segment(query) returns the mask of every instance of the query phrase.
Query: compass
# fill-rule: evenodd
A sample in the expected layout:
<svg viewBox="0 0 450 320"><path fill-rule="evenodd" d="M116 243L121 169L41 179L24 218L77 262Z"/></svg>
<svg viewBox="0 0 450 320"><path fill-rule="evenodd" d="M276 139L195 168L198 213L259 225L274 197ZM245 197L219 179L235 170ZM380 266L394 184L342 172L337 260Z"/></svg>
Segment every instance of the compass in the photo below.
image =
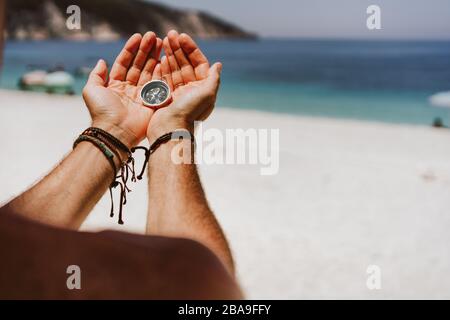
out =
<svg viewBox="0 0 450 320"><path fill-rule="evenodd" d="M142 87L140 95L144 105L154 108L159 108L164 106L169 100L171 96L170 88L165 81L159 80L153 80L148 82Z"/></svg>

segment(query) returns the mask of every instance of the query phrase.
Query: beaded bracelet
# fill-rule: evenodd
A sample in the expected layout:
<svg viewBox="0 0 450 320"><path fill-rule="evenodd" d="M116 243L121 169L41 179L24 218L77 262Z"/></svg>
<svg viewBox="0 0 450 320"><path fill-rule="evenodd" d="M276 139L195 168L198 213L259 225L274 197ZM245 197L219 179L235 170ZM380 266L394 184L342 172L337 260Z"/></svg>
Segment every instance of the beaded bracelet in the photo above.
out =
<svg viewBox="0 0 450 320"><path fill-rule="evenodd" d="M77 145L81 142L86 141L90 142L94 145L103 153L110 163L113 169L114 173L114 180L115 180L117 173L117 169L114 160L114 154L108 147L108 146L98 139L95 138L87 135L81 134L76 140L73 145L73 149L75 149Z"/></svg>

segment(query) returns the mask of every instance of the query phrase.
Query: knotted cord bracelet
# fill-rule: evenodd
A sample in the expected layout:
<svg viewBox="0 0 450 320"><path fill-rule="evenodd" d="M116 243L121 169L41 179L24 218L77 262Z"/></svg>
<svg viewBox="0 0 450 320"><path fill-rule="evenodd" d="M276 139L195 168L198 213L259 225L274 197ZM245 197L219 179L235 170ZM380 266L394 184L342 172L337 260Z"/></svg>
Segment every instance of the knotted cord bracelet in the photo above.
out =
<svg viewBox="0 0 450 320"><path fill-rule="evenodd" d="M109 188L111 203L110 217L114 217L114 204L112 190L120 185L120 201L118 223L124 224L122 217L123 207L127 202L126 193L131 191L127 185L130 169L132 173L131 181L136 183L135 167L134 169L135 161L132 155L136 150L141 149L145 151L145 159L141 172L136 178L141 181L150 156L161 145L173 139L177 139L181 140L188 137L195 149L195 138L191 132L183 130L178 130L162 135L148 148L141 146L130 149L118 139L100 128L90 127L83 132L75 141L73 147L74 149L81 141L87 141L93 144L103 153L110 163L114 172L114 179ZM118 176L118 170L114 161L115 154L119 160L120 166L120 173ZM121 157L117 149L119 149L126 153L128 157L125 161ZM129 165L131 162L131 168Z"/></svg>
<svg viewBox="0 0 450 320"><path fill-rule="evenodd" d="M153 154L159 146L172 140L175 139L183 140L185 138L189 138L194 149L196 145L195 142L195 137L190 131L184 130L175 130L175 131L167 133L161 136L148 148L141 146L136 147L131 149L132 153L140 149L145 151L145 158L144 163L142 169L140 173L137 177L138 181L142 179L151 154Z"/></svg>
<svg viewBox="0 0 450 320"><path fill-rule="evenodd" d="M111 203L110 217L114 217L114 204L112 190L120 185L120 201L118 223L123 225L123 207L127 202L126 196L127 192L131 192L127 185L130 170L132 171L132 175L131 179L134 183L136 180L134 166L134 159L132 156L131 150L117 138L100 128L91 127L86 129L74 143L74 149L78 143L82 141L89 141L98 147L107 158L108 160L114 168L114 179L109 188ZM127 160L122 160L118 148L127 154ZM120 167L117 170L114 160L114 153L119 160ZM120 169L120 174L117 173ZM131 162L131 168L129 165Z"/></svg>
<svg viewBox="0 0 450 320"><path fill-rule="evenodd" d="M103 137L111 142L116 148L120 149L125 152L129 156L131 156L131 150L123 143L118 139L106 131L99 128L93 127L91 127L86 129L83 133L84 134L93 136L100 139Z"/></svg>

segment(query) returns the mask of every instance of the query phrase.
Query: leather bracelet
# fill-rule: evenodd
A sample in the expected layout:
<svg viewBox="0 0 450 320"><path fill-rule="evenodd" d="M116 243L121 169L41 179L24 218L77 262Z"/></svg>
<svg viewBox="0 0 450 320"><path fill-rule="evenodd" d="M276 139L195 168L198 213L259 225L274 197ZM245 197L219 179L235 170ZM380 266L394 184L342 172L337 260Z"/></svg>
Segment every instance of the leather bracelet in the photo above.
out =
<svg viewBox="0 0 450 320"><path fill-rule="evenodd" d="M117 148L120 149L125 152L130 156L131 155L131 151L125 144L115 137L106 131L99 128L93 127L91 127L86 129L83 133L83 134L93 136L98 138L102 138L107 140Z"/></svg>
<svg viewBox="0 0 450 320"><path fill-rule="evenodd" d="M113 169L114 173L114 181L117 175L117 169L114 160L114 154L103 142L98 139L94 138L94 137L82 134L76 140L73 145L73 149L75 149L77 145L81 142L86 141L90 142L98 148L105 156L110 163Z"/></svg>
<svg viewBox="0 0 450 320"><path fill-rule="evenodd" d="M119 160L119 169L123 167L128 161L129 157L129 155L127 155L127 159L125 160L123 160L121 155L116 146L111 143L111 141L110 141L103 136L101 135L90 135L92 134L91 131L85 130L85 132L83 132L83 135L91 136L99 140L105 144L116 156Z"/></svg>
<svg viewBox="0 0 450 320"><path fill-rule="evenodd" d="M148 149L144 147L140 146L130 149L133 153L139 149L145 150L145 160L142 169L140 173L137 177L138 181L142 179L151 154L153 154L159 146L170 141L174 139L178 139L180 140L185 138L189 138L195 150L196 145L195 141L195 137L190 131L186 130L176 130L171 132L164 134L155 140Z"/></svg>
<svg viewBox="0 0 450 320"><path fill-rule="evenodd" d="M157 139L152 144L149 149L150 155L155 152L158 147L163 144L169 141L176 139L183 140L181 139L189 138L194 146L195 148L195 137L190 131L186 130L175 130L175 131L167 133L161 136Z"/></svg>
<svg viewBox="0 0 450 320"><path fill-rule="evenodd" d="M129 171L131 171L131 181L134 182L136 181L134 165L134 159L130 149L118 139L109 133L99 128L90 127L81 134L74 143L73 148L74 148L82 141L88 141L94 144L97 148L101 150L108 160L113 168L114 172L114 179L109 188L109 191L111 199L111 204L110 217L114 217L114 203L112 190L117 187L120 187L120 198L118 220L119 225L124 223L122 218L123 208L127 201L126 197L127 193L131 191L128 187L127 184L129 176ZM123 160L119 151L120 150L127 154L127 159ZM114 154L119 160L120 165L117 169L114 159ZM120 170L120 174L118 174L119 168Z"/></svg>

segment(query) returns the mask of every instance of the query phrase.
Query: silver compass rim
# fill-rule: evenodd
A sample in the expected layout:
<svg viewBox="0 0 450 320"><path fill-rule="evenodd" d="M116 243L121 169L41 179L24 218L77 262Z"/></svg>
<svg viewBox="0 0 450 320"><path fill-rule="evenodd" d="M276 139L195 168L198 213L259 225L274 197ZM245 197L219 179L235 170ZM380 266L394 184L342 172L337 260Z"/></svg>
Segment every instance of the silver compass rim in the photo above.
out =
<svg viewBox="0 0 450 320"><path fill-rule="evenodd" d="M168 85L165 81L161 80L153 80L149 81L143 85L140 91L140 97L144 105L151 107L157 107L162 105L166 103L169 99L171 95L171 91ZM160 102L162 103L154 104L149 103L143 98L144 89L151 84L155 84L153 83L158 83L158 84L163 86L167 91L167 96L164 101Z"/></svg>

